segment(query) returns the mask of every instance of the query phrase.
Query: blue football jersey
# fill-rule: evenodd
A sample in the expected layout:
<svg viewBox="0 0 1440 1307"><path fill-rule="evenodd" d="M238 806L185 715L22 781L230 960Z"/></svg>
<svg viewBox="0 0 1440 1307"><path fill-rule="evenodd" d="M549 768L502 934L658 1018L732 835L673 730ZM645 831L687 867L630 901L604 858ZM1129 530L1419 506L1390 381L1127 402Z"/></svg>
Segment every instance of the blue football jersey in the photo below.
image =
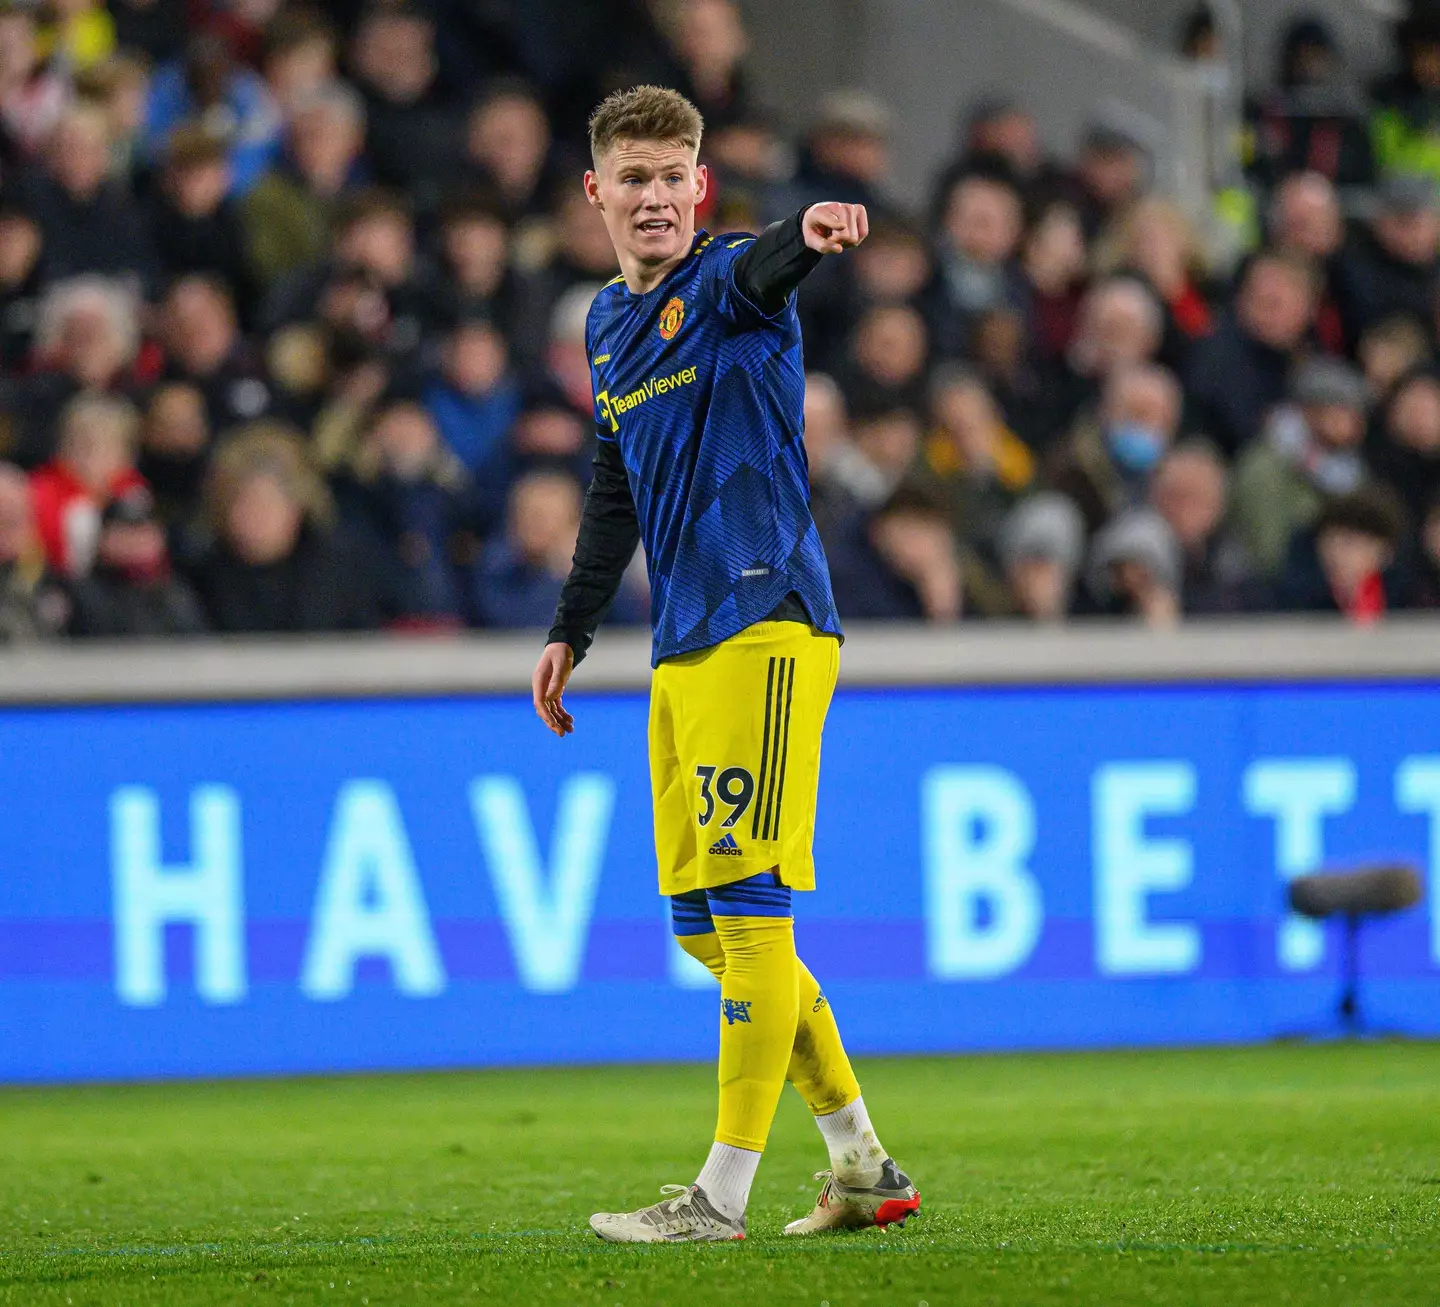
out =
<svg viewBox="0 0 1440 1307"><path fill-rule="evenodd" d="M804 384L800 327L793 294L780 312L767 317L735 290L732 267L755 237L739 233L713 237L698 232L689 256L649 293L635 296L619 277L598 293L588 315L586 340L591 360L598 437L619 442L646 554L652 596L653 662L716 644L770 615L792 591L799 597L816 629L840 635L827 562L810 510L808 468L802 437Z"/></svg>

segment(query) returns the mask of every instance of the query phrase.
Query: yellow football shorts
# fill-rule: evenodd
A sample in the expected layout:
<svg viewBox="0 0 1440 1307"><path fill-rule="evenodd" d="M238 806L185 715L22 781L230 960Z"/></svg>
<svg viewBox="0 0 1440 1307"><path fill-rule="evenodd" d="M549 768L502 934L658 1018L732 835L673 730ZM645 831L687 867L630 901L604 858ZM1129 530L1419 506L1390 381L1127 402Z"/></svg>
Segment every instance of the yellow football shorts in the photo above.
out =
<svg viewBox="0 0 1440 1307"><path fill-rule="evenodd" d="M798 622L762 622L713 647L662 661L653 674L649 722L649 746L660 892L668 896L726 884L775 868L784 884L799 890L814 889L813 842L822 728L838 675L839 640Z"/></svg>

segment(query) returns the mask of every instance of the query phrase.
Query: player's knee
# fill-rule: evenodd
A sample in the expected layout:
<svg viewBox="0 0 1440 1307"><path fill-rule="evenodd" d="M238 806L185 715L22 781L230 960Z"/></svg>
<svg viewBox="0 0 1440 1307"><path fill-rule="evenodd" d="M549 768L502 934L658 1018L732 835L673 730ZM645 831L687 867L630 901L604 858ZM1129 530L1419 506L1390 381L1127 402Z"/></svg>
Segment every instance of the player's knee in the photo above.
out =
<svg viewBox="0 0 1440 1307"><path fill-rule="evenodd" d="M717 980L722 980L726 967L726 956L724 948L717 933L712 931L701 934L676 935L677 943L685 952L705 966Z"/></svg>

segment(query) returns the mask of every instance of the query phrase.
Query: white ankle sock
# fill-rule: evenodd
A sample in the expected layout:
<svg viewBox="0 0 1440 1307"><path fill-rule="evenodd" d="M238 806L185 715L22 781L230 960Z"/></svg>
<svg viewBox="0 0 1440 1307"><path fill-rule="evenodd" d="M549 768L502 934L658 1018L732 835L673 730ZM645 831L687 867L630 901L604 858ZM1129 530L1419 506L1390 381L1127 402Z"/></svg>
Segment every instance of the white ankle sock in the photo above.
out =
<svg viewBox="0 0 1440 1307"><path fill-rule="evenodd" d="M835 1112L814 1118L829 1150L832 1173L841 1183L857 1187L872 1185L880 1179L883 1163L888 1155L880 1143L872 1126L862 1096Z"/></svg>
<svg viewBox="0 0 1440 1307"><path fill-rule="evenodd" d="M731 1220L738 1219L745 1214L749 1194L762 1153L715 1142L696 1181L712 1204Z"/></svg>

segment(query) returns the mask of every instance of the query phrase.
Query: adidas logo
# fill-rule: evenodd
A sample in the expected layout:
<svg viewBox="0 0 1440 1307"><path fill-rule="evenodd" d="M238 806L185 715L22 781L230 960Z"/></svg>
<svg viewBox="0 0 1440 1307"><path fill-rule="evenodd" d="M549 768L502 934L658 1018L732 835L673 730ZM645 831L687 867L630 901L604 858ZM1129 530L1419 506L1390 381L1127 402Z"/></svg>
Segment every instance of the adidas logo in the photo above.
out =
<svg viewBox="0 0 1440 1307"><path fill-rule="evenodd" d="M709 848L709 854L725 856L741 856L742 852L732 834L726 834L722 839L718 841Z"/></svg>

